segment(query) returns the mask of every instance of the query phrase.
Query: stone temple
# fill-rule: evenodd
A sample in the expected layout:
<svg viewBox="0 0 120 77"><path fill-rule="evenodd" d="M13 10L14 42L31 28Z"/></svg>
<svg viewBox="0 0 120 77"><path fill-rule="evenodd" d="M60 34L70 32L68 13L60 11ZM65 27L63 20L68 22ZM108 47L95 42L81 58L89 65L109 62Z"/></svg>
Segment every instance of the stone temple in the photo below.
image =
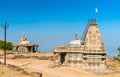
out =
<svg viewBox="0 0 120 77"><path fill-rule="evenodd" d="M71 41L67 46L59 46L54 48L55 63L58 65L64 65L76 67L80 67L82 69L106 69L106 50L104 44L102 40L102 37L96 21L96 19L90 19L82 36L82 39L79 39L77 35L75 35L75 40Z"/></svg>
<svg viewBox="0 0 120 77"><path fill-rule="evenodd" d="M26 34L23 34L19 42L17 43L19 44L13 44L14 49L13 47L13 49L19 52L37 52L38 50L39 45L38 44L34 44L29 41L27 41L27 39L25 35Z"/></svg>

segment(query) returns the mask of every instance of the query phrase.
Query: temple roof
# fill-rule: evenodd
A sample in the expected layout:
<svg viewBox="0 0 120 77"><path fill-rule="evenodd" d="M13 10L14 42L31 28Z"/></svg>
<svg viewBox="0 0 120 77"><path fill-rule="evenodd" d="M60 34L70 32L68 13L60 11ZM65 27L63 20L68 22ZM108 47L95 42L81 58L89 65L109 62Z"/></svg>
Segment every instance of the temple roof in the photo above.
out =
<svg viewBox="0 0 120 77"><path fill-rule="evenodd" d="M84 35L82 41L80 40L79 39L77 35L75 35L75 40L73 40L70 42L70 46L59 47L55 47L54 50L54 52L82 52L80 51L87 53L93 53L91 52L96 53L106 53L106 50L104 44L102 40L102 37L100 31L98 27L98 23L97 25L96 20L92 19L93 20L90 20L85 30ZM83 42L82 44L80 43Z"/></svg>
<svg viewBox="0 0 120 77"><path fill-rule="evenodd" d="M26 34L23 34L19 42L17 43L19 44L13 44L13 46L40 46L38 44L34 44L27 40L26 36L24 35Z"/></svg>

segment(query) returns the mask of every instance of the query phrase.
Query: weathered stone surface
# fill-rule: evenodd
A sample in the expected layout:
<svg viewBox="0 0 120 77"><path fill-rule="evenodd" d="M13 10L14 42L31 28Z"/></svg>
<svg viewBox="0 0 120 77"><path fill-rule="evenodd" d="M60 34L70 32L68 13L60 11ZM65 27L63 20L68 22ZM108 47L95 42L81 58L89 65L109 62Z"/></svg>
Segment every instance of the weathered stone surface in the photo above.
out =
<svg viewBox="0 0 120 77"><path fill-rule="evenodd" d="M38 50L39 45L38 44L34 44L27 40L26 36L24 35L26 34L23 34L19 42L17 43L19 44L15 44L11 45L15 48L12 49L16 49L14 50L20 52L18 53L25 52L23 53L30 52L37 52Z"/></svg>
<svg viewBox="0 0 120 77"><path fill-rule="evenodd" d="M99 51L97 50L101 51L104 51L105 53L105 49L104 44L102 40L102 35L101 37L100 31L96 23L92 22L90 26L89 27L88 31L86 35L85 42L85 47L86 47L85 51Z"/></svg>
<svg viewBox="0 0 120 77"><path fill-rule="evenodd" d="M70 66L81 67L83 69L106 69L106 50L104 44L102 40L102 35L101 37L100 31L96 22L92 22L92 20L87 30L87 33L85 34L85 38L83 42L81 42L81 46L76 47L75 45L75 47L67 46L55 47L54 51L55 57L54 55L55 59L55 63L58 64L65 64Z"/></svg>

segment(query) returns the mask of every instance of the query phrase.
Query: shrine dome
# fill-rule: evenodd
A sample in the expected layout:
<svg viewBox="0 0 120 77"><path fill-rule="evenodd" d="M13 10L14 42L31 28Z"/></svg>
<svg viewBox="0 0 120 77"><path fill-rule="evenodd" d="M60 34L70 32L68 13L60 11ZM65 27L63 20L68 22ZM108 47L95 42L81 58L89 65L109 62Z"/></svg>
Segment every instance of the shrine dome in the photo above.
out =
<svg viewBox="0 0 120 77"><path fill-rule="evenodd" d="M75 40L70 41L69 46L80 46L81 44L81 40L79 39L77 33L75 36Z"/></svg>

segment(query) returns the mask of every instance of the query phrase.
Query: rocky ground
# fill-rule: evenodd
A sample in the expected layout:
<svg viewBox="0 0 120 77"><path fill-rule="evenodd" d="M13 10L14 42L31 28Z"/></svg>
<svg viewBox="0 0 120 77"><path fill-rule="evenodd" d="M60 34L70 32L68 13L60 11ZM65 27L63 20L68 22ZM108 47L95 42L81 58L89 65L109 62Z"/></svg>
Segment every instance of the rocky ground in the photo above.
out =
<svg viewBox="0 0 120 77"><path fill-rule="evenodd" d="M33 77L29 75L27 75L22 69L21 71L16 68L12 68L5 66L1 64L0 65L0 77Z"/></svg>
<svg viewBox="0 0 120 77"><path fill-rule="evenodd" d="M107 68L111 70L118 71L120 71L120 61L116 60L112 58L107 58L106 62L107 60Z"/></svg>
<svg viewBox="0 0 120 77"><path fill-rule="evenodd" d="M42 73L42 77L120 77L120 62L118 62L118 61L111 58L107 58L107 66L108 70L101 72L94 72L81 70L80 68L75 68L66 66L54 67L53 54L54 53L27 53L25 54L8 54L7 57L7 64L9 64L17 66L25 71L29 74L32 72L37 72ZM3 62L3 57L1 53L0 61ZM2 76L0 73L0 77L10 77L10 76ZM16 75L16 73L14 74L12 75ZM15 76L11 76L14 77L17 77ZM25 76L21 76L20 77L23 77ZM4 71L3 69L2 71ZM18 75L17 76L18 77L20 76L18 76Z"/></svg>

